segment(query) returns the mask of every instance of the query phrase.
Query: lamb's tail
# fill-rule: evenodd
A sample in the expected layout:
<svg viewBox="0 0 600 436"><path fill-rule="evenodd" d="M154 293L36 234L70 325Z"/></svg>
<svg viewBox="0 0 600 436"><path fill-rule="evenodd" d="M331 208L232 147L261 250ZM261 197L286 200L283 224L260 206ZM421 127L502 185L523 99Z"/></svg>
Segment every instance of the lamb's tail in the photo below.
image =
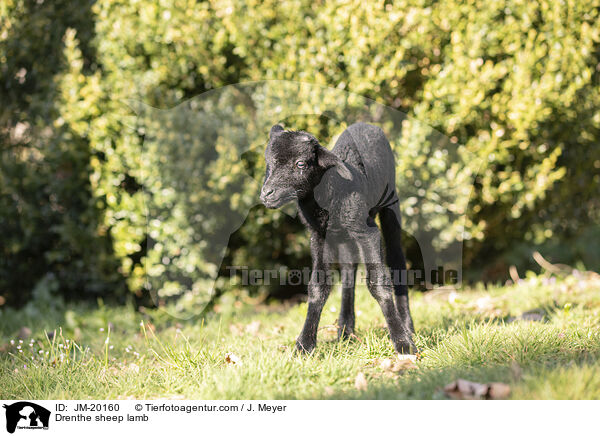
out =
<svg viewBox="0 0 600 436"><path fill-rule="evenodd" d="M390 189L389 184L386 184L385 188L381 196L375 206L372 207L369 212L369 216L374 219L374 218L380 211L393 205L399 202L399 198L396 194L395 189Z"/></svg>
<svg viewBox="0 0 600 436"><path fill-rule="evenodd" d="M386 184L385 188L378 202L376 207L379 207L379 210L389 207L393 205L398 202L399 202L399 198L396 194L395 189L390 189L388 184Z"/></svg>

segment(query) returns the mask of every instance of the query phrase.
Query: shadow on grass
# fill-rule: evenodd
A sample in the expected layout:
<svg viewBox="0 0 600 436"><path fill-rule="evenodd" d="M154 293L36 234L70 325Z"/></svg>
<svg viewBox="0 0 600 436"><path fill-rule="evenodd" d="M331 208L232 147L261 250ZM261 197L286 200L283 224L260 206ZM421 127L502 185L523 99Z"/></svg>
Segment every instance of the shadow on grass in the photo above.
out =
<svg viewBox="0 0 600 436"><path fill-rule="evenodd" d="M398 373L383 370L380 364L383 359L394 357L385 327L370 328L368 332L360 331L357 338L339 342L333 338L321 340L314 353L306 358L324 361L345 356L359 360L361 364L352 372L346 372L319 393L310 396L287 394L279 399L447 399L442 387L460 378L482 383L502 382L510 385L513 391L518 391L516 398L566 398L595 399L600 398L600 389L590 390L584 387L589 383L600 386L600 356L600 344L593 338L578 331L562 334L556 328L545 323L525 321L504 324L503 320L489 319L485 326L472 320L457 327L457 331L439 335L438 340L430 341L426 357L417 363L417 368ZM355 385L355 376L362 371L367 381L366 389L360 390ZM569 382L569 376L578 379L578 385L574 387ZM548 385L547 378L562 381ZM590 375L587 380L582 378L586 368ZM374 341L372 348L367 342Z"/></svg>
<svg viewBox="0 0 600 436"><path fill-rule="evenodd" d="M520 399L524 393L526 398L549 399L565 399L569 397L558 394L547 398L544 383L547 378L565 378L565 372L577 374L584 369L590 369L597 374L600 369L598 362L599 352L590 353L578 351L562 356L561 361L554 361L531 362L522 366L513 361L500 364L473 366L420 367L392 377L381 371L365 371L368 384L366 390L357 390L353 382L330 386L323 394L301 399L346 400L370 400L374 399L389 400L417 400L448 399L443 390L444 386L458 379L464 379L483 383L502 382L510 385L513 391L518 390ZM573 399L600 399L600 391L586 388L590 381L584 381L577 394L572 396ZM567 383L561 388L566 391L571 388ZM596 376L595 385L600 385L600 378ZM293 399L289 395L278 399Z"/></svg>

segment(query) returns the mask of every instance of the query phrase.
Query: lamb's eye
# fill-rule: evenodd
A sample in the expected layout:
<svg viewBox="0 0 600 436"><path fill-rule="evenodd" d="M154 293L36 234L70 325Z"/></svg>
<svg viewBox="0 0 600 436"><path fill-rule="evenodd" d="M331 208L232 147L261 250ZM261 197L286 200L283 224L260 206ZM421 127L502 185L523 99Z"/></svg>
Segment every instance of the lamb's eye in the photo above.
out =
<svg viewBox="0 0 600 436"><path fill-rule="evenodd" d="M296 164L297 168L302 169L306 168L307 165L306 162L303 161L300 161L296 162Z"/></svg>

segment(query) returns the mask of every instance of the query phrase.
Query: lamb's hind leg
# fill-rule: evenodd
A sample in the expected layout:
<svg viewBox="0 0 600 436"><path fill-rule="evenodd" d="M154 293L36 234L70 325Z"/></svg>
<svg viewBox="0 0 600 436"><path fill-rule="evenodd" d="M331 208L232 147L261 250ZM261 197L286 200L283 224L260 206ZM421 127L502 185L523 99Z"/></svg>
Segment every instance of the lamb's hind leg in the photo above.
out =
<svg viewBox="0 0 600 436"><path fill-rule="evenodd" d="M382 209L379 214L385 246L386 256L386 261L391 271L392 276L397 309L403 323L410 331L414 333L413 321L410 314L408 298L408 287L406 281L408 277L406 263L401 244L401 226L399 206L396 204Z"/></svg>
<svg viewBox="0 0 600 436"><path fill-rule="evenodd" d="M346 339L354 334L355 320L354 302L355 290L355 281L357 266L356 264L342 264L340 268L342 288L342 296L340 314L338 322L338 339Z"/></svg>

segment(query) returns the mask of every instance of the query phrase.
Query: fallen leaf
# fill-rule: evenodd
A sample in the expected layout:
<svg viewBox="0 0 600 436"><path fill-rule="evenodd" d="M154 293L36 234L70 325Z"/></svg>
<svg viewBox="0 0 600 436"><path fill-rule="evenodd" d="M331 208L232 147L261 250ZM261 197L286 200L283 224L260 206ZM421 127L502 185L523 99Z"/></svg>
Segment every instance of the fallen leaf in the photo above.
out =
<svg viewBox="0 0 600 436"><path fill-rule="evenodd" d="M228 353L225 357L226 364L227 363L237 365L241 365L241 361L239 357L232 353Z"/></svg>
<svg viewBox="0 0 600 436"><path fill-rule="evenodd" d="M444 391L450 398L462 400L493 399L502 399L507 398L510 394L510 387L503 383L496 383L482 384L462 379L458 379L444 387Z"/></svg>
<svg viewBox="0 0 600 436"><path fill-rule="evenodd" d="M448 396L454 399L480 399L486 395L489 388L488 385L477 383L462 379L458 379L458 380L449 384L444 387L444 390Z"/></svg>
<svg viewBox="0 0 600 436"><path fill-rule="evenodd" d="M229 329L232 335L237 336L242 336L244 330L242 325L238 323L234 324L230 324L229 326Z"/></svg>
<svg viewBox="0 0 600 436"><path fill-rule="evenodd" d="M475 303L478 309L481 311L489 310L494 308L492 298L488 296L478 298Z"/></svg>
<svg viewBox="0 0 600 436"><path fill-rule="evenodd" d="M417 368L416 363L415 365L415 360L409 359L403 359L401 360L397 360L393 365L391 369L391 371L396 372L400 372L405 371L409 369L413 369Z"/></svg>
<svg viewBox="0 0 600 436"><path fill-rule="evenodd" d="M356 389L360 391L364 391L367 389L368 383L366 379L365 375L363 372L359 372L356 377L354 383Z"/></svg>
<svg viewBox="0 0 600 436"><path fill-rule="evenodd" d="M392 369L393 363L392 359L388 358L387 358L383 360L380 365L381 369L385 371L389 371Z"/></svg>
<svg viewBox="0 0 600 436"><path fill-rule="evenodd" d="M261 322L257 320L252 322L245 327L245 332L252 335L256 335L258 332L261 326Z"/></svg>
<svg viewBox="0 0 600 436"><path fill-rule="evenodd" d="M488 395L487 393L489 399L497 400L509 398L508 397L510 394L510 388L507 384L501 383L491 383L489 386Z"/></svg>
<svg viewBox="0 0 600 436"><path fill-rule="evenodd" d="M338 326L334 324L328 324L330 325L325 325L319 328L319 331L323 331L323 330L327 333L333 333L337 334L338 330Z"/></svg>
<svg viewBox="0 0 600 436"><path fill-rule="evenodd" d="M384 371L385 375L393 375L393 373L399 373L409 369L417 368L415 361L416 360L414 355L400 355L395 359L387 358L379 362L379 367ZM378 360L373 363L377 365Z"/></svg>

